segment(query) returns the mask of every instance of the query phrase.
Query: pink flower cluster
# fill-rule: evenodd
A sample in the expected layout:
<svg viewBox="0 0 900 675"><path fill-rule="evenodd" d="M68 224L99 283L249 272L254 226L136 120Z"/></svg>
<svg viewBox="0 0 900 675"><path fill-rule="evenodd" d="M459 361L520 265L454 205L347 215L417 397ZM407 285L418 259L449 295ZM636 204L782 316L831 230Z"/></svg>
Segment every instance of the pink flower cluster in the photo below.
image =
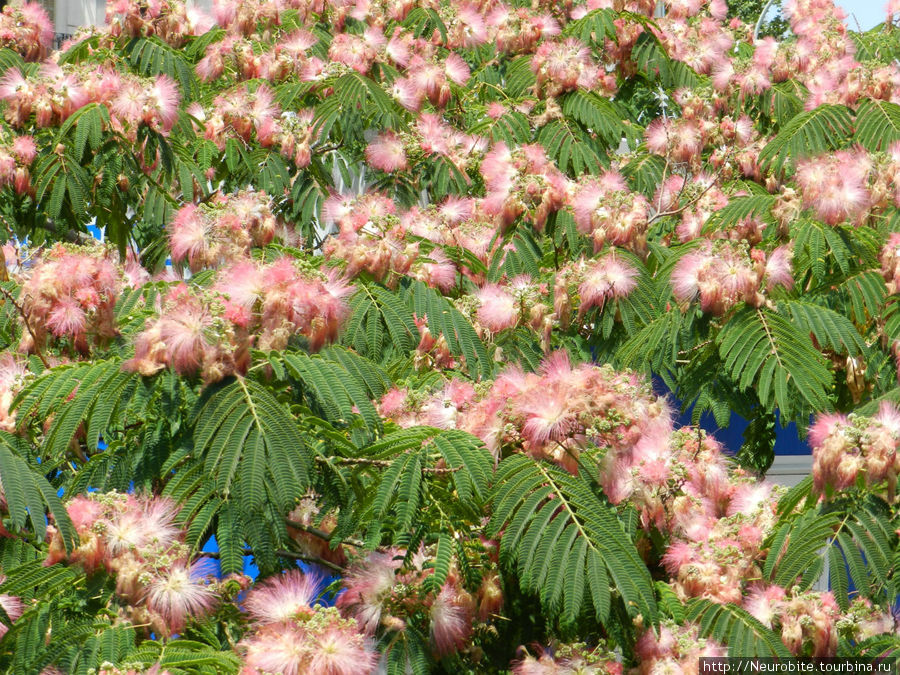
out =
<svg viewBox="0 0 900 675"><path fill-rule="evenodd" d="M496 573L485 574L482 585L474 595L465 589L455 564L451 568L445 583L436 591L425 591L423 583L434 571L424 566L429 559L424 548L414 556L408 566L403 566L404 550L390 549L385 552L374 552L351 566L343 581L344 591L338 598L337 605L346 616L353 617L369 636L383 631L400 632L406 630L408 623L424 614L434 653L441 657L463 650L472 634L476 617L484 621L502 605L502 597Z"/></svg>
<svg viewBox="0 0 900 675"><path fill-rule="evenodd" d="M679 303L689 303L699 298L700 307L705 312L718 316L723 314L740 302L757 307L765 302L764 290L770 292L779 286L790 289L793 285L791 266L791 250L786 247L779 247L768 255L760 249L751 249L748 254L746 247L723 240L713 242L706 239L701 247L681 257L673 269L671 279L673 294Z"/></svg>
<svg viewBox="0 0 900 675"><path fill-rule="evenodd" d="M440 115L423 112L418 118L412 132L418 143L418 150L426 157L437 156L446 158L468 180L466 173L467 169L474 165L477 159L481 158L488 146L488 139L482 136L465 133L446 123ZM394 83L394 94L405 107L409 102L404 103L406 94L402 91L397 91L398 84Z"/></svg>
<svg viewBox="0 0 900 675"><path fill-rule="evenodd" d="M54 35L54 30L52 22L44 7L37 2L12 2L4 7L0 16L0 47L12 49L17 52L27 61L35 62L45 59L52 46Z"/></svg>
<svg viewBox="0 0 900 675"><path fill-rule="evenodd" d="M767 627L776 631L787 648L796 656L821 657L833 656L836 652L838 639L837 623L841 616L839 608L831 592L800 592L798 588L789 590L774 585L757 587L744 598L744 608ZM890 621L891 630L894 624Z"/></svg>
<svg viewBox="0 0 900 675"><path fill-rule="evenodd" d="M394 389L385 394L380 405L381 413L404 426L425 425L466 430L482 439L497 458L503 448L519 449L539 457L545 457L575 471L580 453L592 448L605 447L613 448L629 446L656 427L671 428L670 413L665 402L654 396L638 377L629 373L618 373L608 366L599 367L586 364L572 367L565 352L556 352L546 359L539 373L524 373L516 369L507 370L479 394L467 383L451 380L439 391L426 398L410 397L404 389Z"/></svg>
<svg viewBox="0 0 900 675"><path fill-rule="evenodd" d="M36 127L46 127L59 125L80 108L89 103L101 103L109 109L113 129L135 141L138 126L144 124L164 134L169 132L177 118L180 94L175 82L163 74L154 78L144 78L106 68L90 68L83 66L58 65L51 61L46 61L35 76L26 77L16 68L9 69L0 81L0 99L6 102L5 118L15 127L26 127L33 113Z"/></svg>
<svg viewBox="0 0 900 675"><path fill-rule="evenodd" d="M19 196L33 193L31 182L30 167L37 155L37 147L34 138L29 135L14 135L0 144L0 187L11 186Z"/></svg>
<svg viewBox="0 0 900 675"><path fill-rule="evenodd" d="M117 38L121 36L134 38L154 36L174 47L181 47L193 36L199 36L210 30L214 24L213 19L201 10L180 0L157 0L150 2L143 0L114 0L107 3L105 19L110 36Z"/></svg>
<svg viewBox="0 0 900 675"><path fill-rule="evenodd" d="M487 267L492 256L497 252L499 244L496 240L497 229L494 219L482 210L483 201L472 198L449 197L441 204L424 208L414 207L400 215L400 222L408 234L426 239L439 246L448 246L464 249L480 262ZM457 264L458 271L477 285L484 284L484 274L478 269L472 269L463 257ZM439 284L431 282L423 278L422 280L434 287L441 288ZM431 252L432 259L436 253Z"/></svg>
<svg viewBox="0 0 900 675"><path fill-rule="evenodd" d="M545 344L549 346L550 334L554 324L552 308L546 303L548 290L547 285L533 279L526 273L503 283L493 283L487 284L474 294L472 299L477 306L474 318L475 329L485 337L519 326L524 326L541 335ZM462 299L457 304L463 304L467 299Z"/></svg>
<svg viewBox="0 0 900 675"><path fill-rule="evenodd" d="M893 231L889 236L879 255L879 260L881 264L881 271L888 288L888 292L892 294L897 293L900 288L900 233Z"/></svg>
<svg viewBox="0 0 900 675"><path fill-rule="evenodd" d="M869 181L873 166L866 152L860 149L856 151L839 151L827 156L820 156L798 163L796 181L802 191L804 207L812 208L819 219L830 225L836 225L848 220L856 226L865 222L873 202L873 196L868 187Z"/></svg>
<svg viewBox="0 0 900 675"><path fill-rule="evenodd" d="M622 663L616 661L615 654L606 650L602 645L590 650L585 644L562 644L549 649L542 649L538 658L528 655L514 663L511 671L512 675L623 675L624 671Z"/></svg>
<svg viewBox="0 0 900 675"><path fill-rule="evenodd" d="M243 84L228 89L215 98L211 107L204 108L198 102L189 106L187 112L201 124L206 138L215 143L219 150L224 151L228 138L239 139L245 143L254 140L264 147L277 147L283 156L291 160L299 168L307 167L311 159L311 145L315 140L312 129L313 111L283 112L276 102L273 91L266 84L261 84L253 91Z"/></svg>
<svg viewBox="0 0 900 675"><path fill-rule="evenodd" d="M241 35L228 34L223 39L208 45L204 57L196 64L196 71L200 79L206 82L215 80L222 76L227 68L233 70L241 80L262 79L271 82L281 81L295 74L302 81L308 81L316 78L324 65L318 58L308 56L309 49L319 41L310 31L299 29L278 37L270 49L260 53L254 52L252 40Z"/></svg>
<svg viewBox="0 0 900 675"><path fill-rule="evenodd" d="M482 207L486 213L495 216L503 228L522 215L540 232L543 228L549 215L563 207L567 199L569 181L547 157L542 146L535 144L510 149L505 143L499 142L485 155L480 168L487 192Z"/></svg>
<svg viewBox="0 0 900 675"><path fill-rule="evenodd" d="M845 14L830 0L793 0L785 4L784 11L796 39L778 42L772 37L752 41L752 28L735 19L725 26L726 4L720 0L715 0L706 7L701 1L670 3L666 16L658 22L660 30L654 31L666 47L669 54L704 74L711 74L714 89L739 102L745 97L761 95L778 82L795 79L808 88L807 110L825 103L840 103L853 106L863 97L895 101L900 79L900 69L896 64L884 65L874 60L855 61L855 49L844 22ZM747 43L754 49L751 55L732 48L735 42Z"/></svg>
<svg viewBox="0 0 900 675"><path fill-rule="evenodd" d="M14 433L16 429L16 412L10 412L10 405L23 384L24 379L29 372L26 366L10 352L5 352L0 357L0 430L10 433Z"/></svg>
<svg viewBox="0 0 900 675"><path fill-rule="evenodd" d="M166 636L181 632L189 620L204 616L213 610L219 600L214 587L208 580L215 571L209 560L191 562L188 547L183 544L184 533L174 522L179 508L167 499L110 493L95 493L85 496L77 496L68 503L67 510L79 536L79 546L70 554L66 554L61 535L51 525L49 550L45 562L47 566L62 562L80 565L89 575L102 570L115 576L117 597L127 605L126 610L132 623L149 626L153 632Z"/></svg>
<svg viewBox="0 0 900 675"><path fill-rule="evenodd" d="M420 254L420 244L406 235L430 236L438 243L445 239L439 230L427 232L428 224L417 223L417 208L398 218L395 204L387 197L378 193L368 193L358 196L334 195L327 200L323 208L323 217L338 227L338 233L325 241L322 249L326 259L343 261L346 275L353 277L365 273L393 288L403 276L418 279L433 287L445 292L453 288L457 280L457 269L440 247L435 247L426 254ZM431 215L438 222L437 227L444 225L439 218Z"/></svg>
<svg viewBox="0 0 900 675"><path fill-rule="evenodd" d="M615 94L617 87L615 75L607 73L606 68L593 61L590 49L576 38L567 38L559 41L544 40L537 48L531 62L531 69L536 75L536 95L540 98L551 98L576 89L599 90L603 95L610 96Z"/></svg>
<svg viewBox="0 0 900 675"><path fill-rule="evenodd" d="M365 675L373 671L378 661L378 655L371 640L362 632L356 620L342 617L337 609L323 607L316 602L323 586L322 579L314 574L293 570L255 584L248 594L244 604L251 618L250 630L238 645L238 649L244 656L244 675L279 673L286 675Z"/></svg>
<svg viewBox="0 0 900 675"><path fill-rule="evenodd" d="M711 99L693 90L683 89L675 93L674 98L681 108L680 117L657 118L649 124L644 134L647 148L650 152L666 157L674 163L688 166L695 171L701 169L701 153L706 147L714 149L709 161L713 167L723 168L732 153L736 153L734 159L745 175L752 175L755 170L756 156L761 146L757 144L757 136L750 118L743 114L730 114L723 99L714 95ZM669 177L675 179L681 177L675 174Z"/></svg>
<svg viewBox="0 0 900 675"><path fill-rule="evenodd" d="M859 481L873 488L886 482L889 490L893 494L900 468L900 457L897 452L900 445L900 411L891 403L883 402L876 415L869 417L857 415L830 414L820 415L809 429L809 442L813 449L813 476L816 489L821 491L828 487L843 489L856 485Z"/></svg>
<svg viewBox="0 0 900 675"><path fill-rule="evenodd" d="M594 308L602 308L609 302L624 298L637 286L638 269L622 255L612 249L603 255L589 260L582 258L568 262L557 271L554 281L554 318L564 330L569 326L575 311L579 322L587 312Z"/></svg>
<svg viewBox="0 0 900 675"><path fill-rule="evenodd" d="M164 299L158 315L148 320L145 330L135 340L135 356L123 366L143 375L151 375L166 367L171 367L181 375L192 375L200 371L205 382L214 382L232 374L245 372L249 362L251 346L263 350L284 349L293 336L302 335L308 340L309 349L315 351L335 338L349 311L345 301L352 289L335 275L326 276L289 258L282 258L268 265L250 261L238 262L220 271L212 290L191 289L185 284L176 285Z"/></svg>
<svg viewBox="0 0 900 675"><path fill-rule="evenodd" d="M169 241L173 262L186 261L193 272L206 268L214 268L226 263L247 258L252 246L264 246L271 242L275 235L278 223L272 211L272 200L266 193L249 190L229 195L216 194L208 205L186 204L175 213L170 226Z"/></svg>
<svg viewBox="0 0 900 675"><path fill-rule="evenodd" d="M699 463L669 461L670 481L663 485L644 479L632 497L646 515L648 504L659 520L670 520L671 540L662 560L675 592L684 600L698 596L719 603L740 603L747 585L760 578L760 564L765 554L761 543L776 522L775 503L770 485L749 480L739 483L736 476L729 476L720 455L711 470L706 472ZM698 494L697 486L704 481L715 481L719 494L712 497ZM688 480L679 488L674 472L680 468L687 472ZM645 463L635 474L651 474L657 467Z"/></svg>
<svg viewBox="0 0 900 675"><path fill-rule="evenodd" d="M320 13L324 10L324 3L320 0L314 0L310 2L291 2L264 0L251 0L247 1L229 0L213 0L213 15L218 26L233 34L250 36L259 31L271 30L280 24L282 11L296 5L300 11L301 20L305 15L304 7L309 11Z"/></svg>
<svg viewBox="0 0 900 675"><path fill-rule="evenodd" d="M101 246L79 247L56 244L40 258L23 282L20 301L28 320L28 329L24 331L19 347L24 353L42 349L50 337L68 340L72 348L82 354L89 354L91 341L102 343L118 334L114 313L114 308L124 284L124 276L113 251Z"/></svg>
<svg viewBox="0 0 900 675"><path fill-rule="evenodd" d="M21 600L17 597L6 594L0 594L0 605L10 620L15 621L19 619L24 612L25 607ZM4 622L0 624L0 640L9 630L9 626ZM0 573L0 584L6 581L6 576Z"/></svg>
<svg viewBox="0 0 900 675"><path fill-rule="evenodd" d="M746 585L759 578L764 553L762 542L775 525L777 496L771 485L757 481L742 470L730 468L720 443L693 428L674 430L671 411L638 377L603 366L583 365L572 368L564 352L549 356L539 373L525 374L512 369L480 388L452 379L432 395L393 388L380 400L380 413L403 427L422 425L465 430L481 438L496 456L509 451L521 451L553 461L574 472L582 461L595 462L603 491L614 504L627 503L638 509L640 526L647 532L656 531L668 538L661 562L681 598L703 597L716 602L740 602Z"/></svg>
<svg viewBox="0 0 900 675"><path fill-rule="evenodd" d="M660 627L658 636L652 628L646 630L640 637L635 645L635 651L638 667L632 672L636 675L655 675L659 673L678 673L684 675L699 675L699 661L701 657L711 658L727 656L727 648L711 639L700 638L698 626L690 624L680 625L665 621Z"/></svg>
<svg viewBox="0 0 900 675"><path fill-rule="evenodd" d="M579 232L592 237L595 252L600 250L607 244L627 248L639 252L644 250L646 246L645 236L649 221L650 204L644 196L629 190L622 175L615 170L604 172L599 178L590 178L578 184L570 201Z"/></svg>

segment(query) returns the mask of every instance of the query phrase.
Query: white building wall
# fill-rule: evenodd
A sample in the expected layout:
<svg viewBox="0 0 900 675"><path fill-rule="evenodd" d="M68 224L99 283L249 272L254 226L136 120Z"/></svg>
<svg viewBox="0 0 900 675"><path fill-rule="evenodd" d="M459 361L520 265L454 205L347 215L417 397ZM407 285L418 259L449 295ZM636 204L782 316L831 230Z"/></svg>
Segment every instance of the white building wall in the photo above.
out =
<svg viewBox="0 0 900 675"><path fill-rule="evenodd" d="M105 23L106 0L38 0L47 10L54 22L56 33L73 35L79 28L87 26L101 26ZM196 0L188 3L198 6L206 11L211 11L212 0Z"/></svg>

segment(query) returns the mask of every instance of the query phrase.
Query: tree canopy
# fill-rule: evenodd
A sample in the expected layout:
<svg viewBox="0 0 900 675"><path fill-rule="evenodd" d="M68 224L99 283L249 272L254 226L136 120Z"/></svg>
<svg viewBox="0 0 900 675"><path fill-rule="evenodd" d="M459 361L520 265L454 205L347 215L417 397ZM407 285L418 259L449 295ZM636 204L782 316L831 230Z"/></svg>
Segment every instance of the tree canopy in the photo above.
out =
<svg viewBox="0 0 900 675"><path fill-rule="evenodd" d="M696 673L700 656L895 656L900 456L900 37L891 0L884 24L864 34L849 30L830 0L785 1L784 24L754 36L754 18L720 0L667 0L660 18L654 0L444 0L215 0L211 16L175 0L117 0L108 4L106 22L53 49L53 28L40 5L13 3L0 12L0 214L5 262L0 273L0 668L11 673L210 673L344 675L367 673ZM778 424L796 423L813 448L813 474L789 491L764 482ZM727 448L700 428L675 423L687 411L727 426L733 412L750 421L742 448ZM248 555L260 575L245 574Z"/></svg>

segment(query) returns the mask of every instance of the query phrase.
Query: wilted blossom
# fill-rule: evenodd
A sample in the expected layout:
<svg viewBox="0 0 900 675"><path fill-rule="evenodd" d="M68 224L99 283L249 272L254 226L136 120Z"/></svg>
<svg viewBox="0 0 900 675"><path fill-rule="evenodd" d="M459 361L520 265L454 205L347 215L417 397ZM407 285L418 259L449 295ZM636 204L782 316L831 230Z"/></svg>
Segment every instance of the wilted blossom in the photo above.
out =
<svg viewBox="0 0 900 675"><path fill-rule="evenodd" d="M299 504L288 514L287 531L301 553L323 559L338 565L344 565L346 561L345 547L343 545L332 548L327 540L316 534L309 532L306 528L313 528L329 535L337 525L337 516L333 511L323 515L317 502L317 495L311 493L300 500Z"/></svg>

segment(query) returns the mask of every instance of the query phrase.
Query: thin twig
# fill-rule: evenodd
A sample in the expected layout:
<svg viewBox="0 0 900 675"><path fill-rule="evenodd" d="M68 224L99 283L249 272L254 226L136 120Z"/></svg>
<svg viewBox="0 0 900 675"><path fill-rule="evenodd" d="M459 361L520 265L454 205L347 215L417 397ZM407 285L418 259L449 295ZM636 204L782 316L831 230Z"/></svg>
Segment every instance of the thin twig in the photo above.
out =
<svg viewBox="0 0 900 675"><path fill-rule="evenodd" d="M45 368L49 369L51 366L40 350L37 338L31 327L27 313L8 290L0 286L0 291L12 304L22 317L25 326L32 339L33 347L35 355L40 359Z"/></svg>
<svg viewBox="0 0 900 675"><path fill-rule="evenodd" d="M341 457L334 456L326 458L317 456L316 460L323 463L328 463L335 461L345 464L350 464L376 466L387 468L393 463L391 460L379 460L367 458ZM452 468L423 467L422 471L426 473L439 474L451 474L457 472L460 467Z"/></svg>
<svg viewBox="0 0 900 675"><path fill-rule="evenodd" d="M283 557L298 560L323 566L337 572L343 572L343 567L329 561L316 556L302 554L284 550L276 550L275 555ZM202 557L206 557L214 559L220 559L222 555L218 552L206 551L202 551L197 554ZM243 555L255 555L251 548L245 548L242 552Z"/></svg>
<svg viewBox="0 0 900 675"><path fill-rule="evenodd" d="M319 529L309 526L294 520L286 519L285 521L288 526L304 531L317 537L329 542L333 539L332 535ZM365 543L359 540L353 539L341 539L340 543L360 548L365 548Z"/></svg>
<svg viewBox="0 0 900 675"><path fill-rule="evenodd" d="M721 167L712 178L704 189L693 199L679 208L671 210L655 213L648 221L648 225L652 224L656 221L664 217L678 214L684 211L700 201L702 198L710 189L718 184L718 180L722 174L729 158L730 157L726 156ZM679 195L676 199L676 203L688 182L685 178L685 182ZM729 155L732 153L729 150Z"/></svg>

